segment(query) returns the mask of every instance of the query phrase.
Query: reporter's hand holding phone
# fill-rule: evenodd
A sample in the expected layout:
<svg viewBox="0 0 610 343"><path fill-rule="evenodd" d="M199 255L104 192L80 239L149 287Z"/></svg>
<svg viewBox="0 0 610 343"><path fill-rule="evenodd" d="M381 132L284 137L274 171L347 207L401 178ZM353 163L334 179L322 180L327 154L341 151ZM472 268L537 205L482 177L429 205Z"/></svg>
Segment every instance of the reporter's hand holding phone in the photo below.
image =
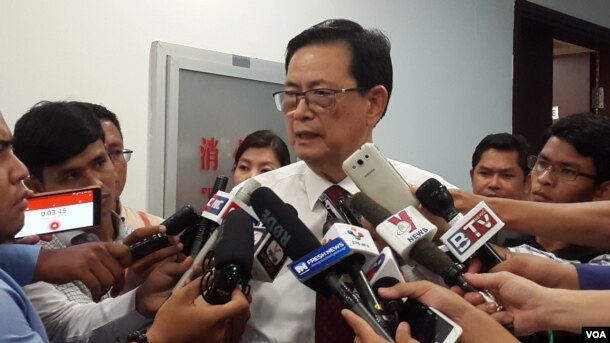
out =
<svg viewBox="0 0 610 343"><path fill-rule="evenodd" d="M200 277L185 286L170 296L158 311L152 326L147 333L148 340L155 343L178 342L196 342L201 341L222 343L224 337L226 320L249 312L249 303L239 288L234 290L230 301L222 305L211 305L205 301L201 295L200 284Z"/></svg>
<svg viewBox="0 0 610 343"><path fill-rule="evenodd" d="M375 333L375 332L366 321L348 309L344 309L340 312L348 324L354 331L356 337L355 338L354 342L367 343L382 343L387 341ZM418 341L412 338L409 325L405 322L401 322L397 327L395 339L396 343L418 343Z"/></svg>
<svg viewBox="0 0 610 343"><path fill-rule="evenodd" d="M41 249L34 274L34 281L44 281L50 283L61 284L79 280L83 282L91 292L93 300L97 302L112 288L113 296L118 294L123 288L124 276L124 268L131 264L131 256L127 247L124 244L96 242L83 244L61 249Z"/></svg>
<svg viewBox="0 0 610 343"><path fill-rule="evenodd" d="M445 288L427 281L416 281L418 282L402 283L398 284L390 288L380 288L378 292L381 297L387 299L397 299L407 297L414 298L423 304L434 308L441 312L459 325L463 330L460 340L464 342L475 342L489 340L505 342L517 342L514 336L505 329L497 322L484 312L479 310L458 295Z"/></svg>
<svg viewBox="0 0 610 343"><path fill-rule="evenodd" d="M131 290L142 284L152 271L164 261L183 261L185 257L181 254L183 247L176 236L168 236L169 246L158 250L140 259L133 261L132 265L128 268L125 284L123 292ZM144 239L149 238L156 234L166 232L165 226L162 225L158 226L149 226L138 229L133 232L123 240L123 244L128 246Z"/></svg>

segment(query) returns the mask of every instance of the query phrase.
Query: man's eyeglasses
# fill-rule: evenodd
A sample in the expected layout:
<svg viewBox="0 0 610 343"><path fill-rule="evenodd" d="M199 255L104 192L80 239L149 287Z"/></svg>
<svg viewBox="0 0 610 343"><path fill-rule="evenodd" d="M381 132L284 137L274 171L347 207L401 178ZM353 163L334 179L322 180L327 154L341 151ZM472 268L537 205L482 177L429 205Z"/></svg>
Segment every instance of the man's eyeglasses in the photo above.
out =
<svg viewBox="0 0 610 343"><path fill-rule="evenodd" d="M312 89L304 92L280 91L273 93L273 95L277 109L285 114L289 114L297 109L299 98L304 98L307 105L310 110L318 114L323 114L332 112L334 110L336 103L336 95L354 91L364 91L368 88L359 87L354 88L334 89L324 88Z"/></svg>
<svg viewBox="0 0 610 343"><path fill-rule="evenodd" d="M130 161L131 155L133 151L129 149L125 149L121 150L111 151L108 154L113 163L126 163Z"/></svg>
<svg viewBox="0 0 610 343"><path fill-rule="evenodd" d="M537 156L528 156L527 160L529 169L538 173L542 173L548 170L553 175L560 179L568 181L574 181L579 176L590 178L597 180L599 179L598 176L593 175L580 172L570 167L558 165L553 164L546 160Z"/></svg>

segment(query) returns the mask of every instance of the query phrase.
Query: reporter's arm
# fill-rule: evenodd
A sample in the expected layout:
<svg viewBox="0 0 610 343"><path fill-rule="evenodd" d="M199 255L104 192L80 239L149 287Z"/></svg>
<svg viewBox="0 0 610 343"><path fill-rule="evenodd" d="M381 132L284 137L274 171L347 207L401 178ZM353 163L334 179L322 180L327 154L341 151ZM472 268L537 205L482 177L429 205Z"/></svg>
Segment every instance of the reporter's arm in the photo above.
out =
<svg viewBox="0 0 610 343"><path fill-rule="evenodd" d="M41 248L39 245L32 245L10 244L0 244L0 268L8 274L21 286L31 283L34 277L34 273Z"/></svg>
<svg viewBox="0 0 610 343"><path fill-rule="evenodd" d="M518 253L508 253L505 260L490 270L490 272L495 272L506 271L523 277L545 287L554 288L572 289L576 290L580 289L579 275L577 273L577 269L574 264L566 263L558 263L552 260L542 257ZM608 272L610 275L610 267L608 267Z"/></svg>
<svg viewBox="0 0 610 343"><path fill-rule="evenodd" d="M47 338L43 327L33 308L29 304L27 299L14 280L7 274L0 269L0 342L17 342L32 343L47 342Z"/></svg>
<svg viewBox="0 0 610 343"><path fill-rule="evenodd" d="M90 343L99 342L125 342L129 333L150 323L150 320L136 311L136 294L135 290L114 298L105 299L97 303L85 302L88 297L83 286L79 286L73 283L58 286L43 282L37 282L23 288L43 322L50 340L54 342L86 342ZM69 299L63 291L78 299Z"/></svg>
<svg viewBox="0 0 610 343"><path fill-rule="evenodd" d="M585 264L575 264L574 267L578 276L579 289L584 290L610 290L610 266L605 265L605 266Z"/></svg>
<svg viewBox="0 0 610 343"><path fill-rule="evenodd" d="M450 189L456 208L461 212L466 212L473 208L477 203L483 200L502 220L506 224L506 229L530 235L546 237L561 241L569 242L573 244L596 247L610 247L610 201L597 201L581 203L545 203L498 198L489 198L476 195L457 189Z"/></svg>

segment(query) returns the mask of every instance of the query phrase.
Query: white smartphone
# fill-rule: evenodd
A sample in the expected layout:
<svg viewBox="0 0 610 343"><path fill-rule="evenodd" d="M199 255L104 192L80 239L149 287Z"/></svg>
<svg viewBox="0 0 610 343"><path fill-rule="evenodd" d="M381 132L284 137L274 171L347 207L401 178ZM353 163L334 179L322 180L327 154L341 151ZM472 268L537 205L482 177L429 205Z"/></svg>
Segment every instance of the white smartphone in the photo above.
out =
<svg viewBox="0 0 610 343"><path fill-rule="evenodd" d="M73 230L93 228L100 225L101 205L101 192L99 187L94 187L82 189L61 191L57 192L41 193L35 195L27 199L28 206L25 212L24 226L14 237L19 238L31 235L41 235Z"/></svg>
<svg viewBox="0 0 610 343"><path fill-rule="evenodd" d="M395 213L409 206L417 206L419 202L411 192L408 184L373 143L365 143L362 147L345 160L342 166L343 169L361 191L390 212Z"/></svg>
<svg viewBox="0 0 610 343"><path fill-rule="evenodd" d="M457 341L461 335L463 330L460 326L436 309L426 306L415 300L409 298L402 306L399 315L399 322L405 321L410 324L412 338L417 340L421 343L453 343Z"/></svg>

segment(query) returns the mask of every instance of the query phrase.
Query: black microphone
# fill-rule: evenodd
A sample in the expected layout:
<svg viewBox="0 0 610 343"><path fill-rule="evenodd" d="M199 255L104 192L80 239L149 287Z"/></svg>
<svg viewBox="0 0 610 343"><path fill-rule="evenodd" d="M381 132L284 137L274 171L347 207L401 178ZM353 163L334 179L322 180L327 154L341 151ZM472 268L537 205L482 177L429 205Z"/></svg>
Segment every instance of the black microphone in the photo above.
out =
<svg viewBox="0 0 610 343"><path fill-rule="evenodd" d="M385 313L392 315L396 322L393 324L398 325L399 312L402 305L402 299L385 299L382 300ZM379 288L387 288L392 287L401 282L397 279L389 276L385 276L377 280L372 286L372 287L376 295L378 292Z"/></svg>
<svg viewBox="0 0 610 343"><path fill-rule="evenodd" d="M251 204L254 210L264 225L292 260L297 260L321 246L319 241L289 207L270 189L266 187L261 187L252 193ZM304 285L325 296L333 294L338 297L345 307L349 308L367 322L373 328L375 332L391 342L394 342L393 338L386 332L362 303L340 279L336 270L330 269L322 272L308 280Z"/></svg>
<svg viewBox="0 0 610 343"><path fill-rule="evenodd" d="M357 254L347 258L346 260L340 262L345 268L350 277L359 296L370 312L383 327L389 330L393 330L391 321L383 317L384 313L384 309L382 304L371 287L362 269L365 262L365 257L361 254ZM343 224L342 220L338 218L330 218L325 223L323 227L324 243L334 236L326 237L329 231L336 223L338 227ZM365 229L349 224L349 232L353 233L359 230L368 234ZM355 243L359 245L363 243L364 236L358 238L356 242L349 240L345 240L348 245ZM345 225L343 225L343 230L339 229L335 229L335 234L340 236L340 231L345 232ZM379 255L375 246L375 257ZM371 238L370 245L374 246L374 243ZM357 249L356 245L354 248Z"/></svg>
<svg viewBox="0 0 610 343"><path fill-rule="evenodd" d="M190 251L190 256L195 258L197 254L205 243L209 238L212 231L216 228L217 224L214 222L205 218L201 218L201 221L194 231L189 232L187 236L182 241L185 247L184 251ZM228 183L228 177L224 175L218 175L216 178L211 191L210 198L215 195L219 191L224 191Z"/></svg>
<svg viewBox="0 0 610 343"><path fill-rule="evenodd" d="M218 216L230 213L229 209L243 209L250 205L250 196L253 190L260 187L260 183L252 178L244 182L244 183L234 196L228 196L223 203L222 208L215 210L217 215L215 220L205 218L206 210L209 206L205 206L202 212L202 217L201 221L213 222L215 227L216 226L223 223L225 216ZM193 265L197 265L201 264L207 255L214 247L216 245L219 238L219 230L214 230L203 246L198 251L193 259ZM174 292L183 287L193 276L194 270L191 268L183 275L173 289ZM243 205L236 204L235 200L238 200L244 203ZM213 200L214 196L210 199Z"/></svg>
<svg viewBox="0 0 610 343"><path fill-rule="evenodd" d="M128 246L131 253L133 262L158 250L168 247L170 243L168 235L177 235L187 228L194 226L200 221L200 217L190 205L185 205L185 206L159 224L166 227L166 233L158 233L150 237L145 238Z"/></svg>
<svg viewBox="0 0 610 343"><path fill-rule="evenodd" d="M420 185L416 192L416 196L424 208L425 208L433 214L441 217L451 226L456 225L454 224L464 216L455 208L453 199L451 194L444 185L434 178L430 178ZM484 265L490 269L503 261L501 257L497 253L488 243L484 243L475 253Z"/></svg>
<svg viewBox="0 0 610 343"><path fill-rule="evenodd" d="M459 263L455 263L444 253L429 239L412 239L413 245L408 249L404 247L411 245L407 237L402 237L395 226L380 227L387 219L393 216L391 212L381 206L364 193L359 192L353 195L352 206L364 216L376 229L393 250L405 259L410 258L432 272L442 277L445 282L449 285L457 285L466 292L474 292L479 291L467 283L463 276L465 270L465 266ZM379 229L396 234L383 234Z"/></svg>
<svg viewBox="0 0 610 343"><path fill-rule="evenodd" d="M215 248L214 259L214 274L211 283L205 287L204 298L207 302L214 305L227 303L231 298L231 294L237 285L241 285L243 292L247 293L248 284L253 263L254 248L253 243L254 241L251 217L244 211L240 209L229 212L222 225L222 232Z"/></svg>

